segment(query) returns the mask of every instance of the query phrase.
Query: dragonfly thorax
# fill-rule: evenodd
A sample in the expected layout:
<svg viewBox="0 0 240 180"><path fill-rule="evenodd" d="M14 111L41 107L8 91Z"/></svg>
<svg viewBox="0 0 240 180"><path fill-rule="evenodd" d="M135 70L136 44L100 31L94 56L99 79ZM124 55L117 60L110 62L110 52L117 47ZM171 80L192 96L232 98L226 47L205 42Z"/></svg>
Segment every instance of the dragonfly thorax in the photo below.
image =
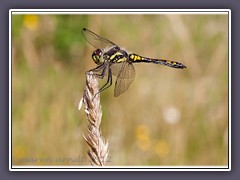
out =
<svg viewBox="0 0 240 180"><path fill-rule="evenodd" d="M104 62L104 60L102 56L103 54L102 50L99 49L95 50L92 54L92 58L96 64L100 64Z"/></svg>

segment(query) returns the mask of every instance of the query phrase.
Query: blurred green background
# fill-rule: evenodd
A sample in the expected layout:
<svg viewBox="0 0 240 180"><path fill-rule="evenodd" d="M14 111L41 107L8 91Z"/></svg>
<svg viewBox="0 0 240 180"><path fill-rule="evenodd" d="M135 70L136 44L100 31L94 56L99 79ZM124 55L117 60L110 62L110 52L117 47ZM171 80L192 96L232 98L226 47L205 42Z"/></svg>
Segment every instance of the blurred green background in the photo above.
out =
<svg viewBox="0 0 240 180"><path fill-rule="evenodd" d="M124 94L117 98L113 97L114 86L101 93L101 102L103 113L103 117L101 126L103 137L109 141L109 166L120 165L160 165L165 166L180 165L228 165L228 15L39 15L30 14L26 15L12 15L12 161L14 165L88 165L87 145L83 138L82 134L87 132L87 123L83 109L78 110L78 104L83 94L85 83L85 71L96 67L90 56L95 49L86 43L81 34L81 29L85 27L130 51L144 56L176 60L184 64L189 68L181 70L153 64L135 64L136 77L134 82ZM72 159L78 159L75 163Z"/></svg>

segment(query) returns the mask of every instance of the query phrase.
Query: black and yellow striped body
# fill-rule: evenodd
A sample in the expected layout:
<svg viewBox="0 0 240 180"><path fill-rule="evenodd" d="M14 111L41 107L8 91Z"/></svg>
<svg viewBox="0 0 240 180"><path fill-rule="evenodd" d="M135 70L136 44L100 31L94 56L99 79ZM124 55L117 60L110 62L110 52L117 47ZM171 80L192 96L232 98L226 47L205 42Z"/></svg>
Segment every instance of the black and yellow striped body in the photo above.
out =
<svg viewBox="0 0 240 180"><path fill-rule="evenodd" d="M106 60L113 63L121 63L125 61L127 61L128 55L126 52L127 51L124 51L117 46L113 47L105 53L104 54L103 56L105 60Z"/></svg>
<svg viewBox="0 0 240 180"><path fill-rule="evenodd" d="M187 67L183 65L184 64L174 61L170 60L158 59L149 58L137 55L138 54L130 54L128 55L125 51L121 49L117 46L116 46L112 48L103 55L103 59L105 59L109 61L109 62L116 63L123 63L124 61L128 61L132 63L141 63L141 62L158 64L165 65L174 68L178 68L182 69Z"/></svg>
<svg viewBox="0 0 240 180"><path fill-rule="evenodd" d="M174 61L170 60L158 59L149 58L140 56L136 54L129 54L129 60L133 63L142 63L140 62L151 63L164 65L174 68L178 68L182 69L187 67L181 63Z"/></svg>

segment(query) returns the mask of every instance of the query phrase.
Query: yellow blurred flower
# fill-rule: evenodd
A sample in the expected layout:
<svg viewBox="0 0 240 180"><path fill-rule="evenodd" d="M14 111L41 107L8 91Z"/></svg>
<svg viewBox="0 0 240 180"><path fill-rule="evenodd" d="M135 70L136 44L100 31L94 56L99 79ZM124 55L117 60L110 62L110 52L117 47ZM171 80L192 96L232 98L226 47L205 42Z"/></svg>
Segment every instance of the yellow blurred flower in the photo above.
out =
<svg viewBox="0 0 240 180"><path fill-rule="evenodd" d="M39 24L39 19L37 15L25 15L24 18L24 26L28 29L32 31L34 31L38 28Z"/></svg>
<svg viewBox="0 0 240 180"><path fill-rule="evenodd" d="M169 144L164 140L158 140L155 144L154 151L155 149L155 153L161 157L164 157L168 155L169 153Z"/></svg>
<svg viewBox="0 0 240 180"><path fill-rule="evenodd" d="M26 150L25 146L21 145L17 145L14 149L13 154L14 157L18 159L24 158L26 155Z"/></svg>
<svg viewBox="0 0 240 180"><path fill-rule="evenodd" d="M142 150L143 151L147 151L149 148L151 143L149 135L149 130L146 126L142 125L140 125L136 127L135 134L137 140L137 144L138 148Z"/></svg>

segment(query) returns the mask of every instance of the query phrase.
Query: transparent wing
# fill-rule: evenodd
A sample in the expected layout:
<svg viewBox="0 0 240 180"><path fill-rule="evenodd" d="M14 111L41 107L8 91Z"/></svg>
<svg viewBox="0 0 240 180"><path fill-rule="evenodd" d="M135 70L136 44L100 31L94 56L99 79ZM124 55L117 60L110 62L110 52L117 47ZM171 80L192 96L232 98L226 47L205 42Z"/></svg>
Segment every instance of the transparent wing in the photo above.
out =
<svg viewBox="0 0 240 180"><path fill-rule="evenodd" d="M123 63L119 63L122 64L121 69L120 69L115 83L114 96L116 97L120 95L126 91L129 87L133 81L135 77L135 71L134 66L126 61Z"/></svg>
<svg viewBox="0 0 240 180"><path fill-rule="evenodd" d="M106 39L85 28L82 29L82 34L84 38L87 42L93 46L98 49L103 49L107 47L117 46L114 43Z"/></svg>
<svg viewBox="0 0 240 180"><path fill-rule="evenodd" d="M110 66L112 74L113 75L117 77L118 77L119 73L122 69L124 64L125 64L125 62L123 63L114 63Z"/></svg>

